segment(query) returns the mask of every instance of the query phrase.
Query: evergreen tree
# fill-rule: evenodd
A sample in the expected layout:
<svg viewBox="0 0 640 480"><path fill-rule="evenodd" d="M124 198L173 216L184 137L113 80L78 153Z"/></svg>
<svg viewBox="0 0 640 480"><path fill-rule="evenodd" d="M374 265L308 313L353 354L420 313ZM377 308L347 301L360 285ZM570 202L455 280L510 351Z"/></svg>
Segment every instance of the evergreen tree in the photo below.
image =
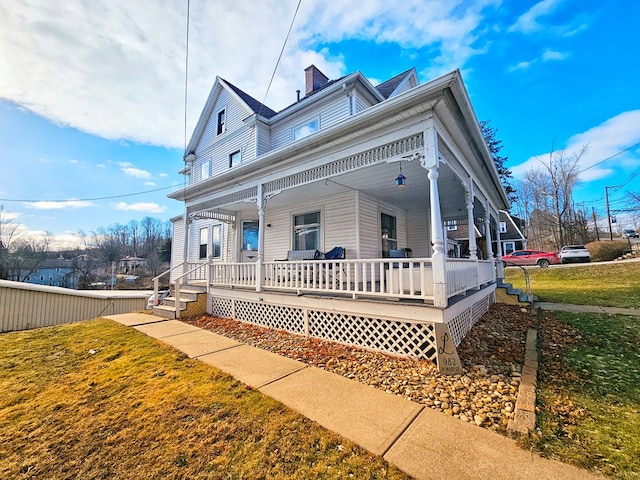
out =
<svg viewBox="0 0 640 480"><path fill-rule="evenodd" d="M497 139L497 130L491 126L490 120L484 120L479 122L485 142L489 150L499 175L501 182L509 200L512 202L516 202L516 191L511 184L512 179L513 181L512 173L505 165L509 157L500 156L500 152L503 147L501 140Z"/></svg>

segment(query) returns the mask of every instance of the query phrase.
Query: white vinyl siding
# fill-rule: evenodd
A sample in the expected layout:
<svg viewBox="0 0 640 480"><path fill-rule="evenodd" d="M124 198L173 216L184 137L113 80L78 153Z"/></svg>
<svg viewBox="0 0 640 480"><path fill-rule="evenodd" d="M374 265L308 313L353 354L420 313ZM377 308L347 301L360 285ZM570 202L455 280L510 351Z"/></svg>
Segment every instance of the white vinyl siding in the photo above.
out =
<svg viewBox="0 0 640 480"><path fill-rule="evenodd" d="M171 251L171 267L181 264L183 262L184 252L184 222L182 218L179 218L172 221L172 225L173 235ZM174 282L176 277L182 273L179 268L171 272L171 282Z"/></svg>
<svg viewBox="0 0 640 480"><path fill-rule="evenodd" d="M407 238L408 236L407 246L412 249L413 256L417 258L426 258L431 256L429 227L428 222L428 213L425 209L424 211L410 212L407 213Z"/></svg>
<svg viewBox="0 0 640 480"><path fill-rule="evenodd" d="M316 118L319 122L318 128L320 130L329 126L349 116L348 104L346 95L341 91L335 94L330 100L328 99L315 106L312 111L305 111L304 115L295 115L280 122L272 127L271 148L276 149L293 142L293 129Z"/></svg>
<svg viewBox="0 0 640 480"><path fill-rule="evenodd" d="M271 148L271 134L269 128L263 124L259 123L256 127L257 141L257 156L267 153Z"/></svg>
<svg viewBox="0 0 640 480"><path fill-rule="evenodd" d="M343 246L347 251L348 258L355 258L356 246L355 213L355 195L353 191L313 201L298 203L290 208L284 208L273 211L266 210L265 223L273 225L265 228L265 260L270 261L286 258L287 252L293 249L293 216L301 213L321 211L320 251L325 252L336 246Z"/></svg>

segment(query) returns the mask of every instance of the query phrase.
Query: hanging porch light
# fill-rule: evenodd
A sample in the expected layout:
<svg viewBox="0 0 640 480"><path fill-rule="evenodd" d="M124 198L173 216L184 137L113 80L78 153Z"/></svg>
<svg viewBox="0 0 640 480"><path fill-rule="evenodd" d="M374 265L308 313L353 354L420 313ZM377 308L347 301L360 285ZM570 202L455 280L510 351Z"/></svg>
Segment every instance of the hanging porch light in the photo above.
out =
<svg viewBox="0 0 640 480"><path fill-rule="evenodd" d="M403 175L402 170L402 165L400 161L400 171L398 175L395 180L395 181L397 188L402 189L400 188L405 188L406 184L406 177Z"/></svg>

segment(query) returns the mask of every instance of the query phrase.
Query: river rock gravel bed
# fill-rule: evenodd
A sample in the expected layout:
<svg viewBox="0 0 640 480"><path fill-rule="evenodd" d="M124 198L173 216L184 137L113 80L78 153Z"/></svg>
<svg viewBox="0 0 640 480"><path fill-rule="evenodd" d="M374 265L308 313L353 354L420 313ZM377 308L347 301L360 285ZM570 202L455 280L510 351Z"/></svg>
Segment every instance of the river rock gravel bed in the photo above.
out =
<svg viewBox="0 0 640 480"><path fill-rule="evenodd" d="M464 421L504 433L508 422L513 417L524 357L526 332L536 321L529 309L495 303L467 335L457 350L465 373L461 375L449 376L439 374L434 363L428 360L406 359L354 347L302 336L228 319L206 316L183 319L187 323L215 332L243 343L294 359L406 398Z"/></svg>

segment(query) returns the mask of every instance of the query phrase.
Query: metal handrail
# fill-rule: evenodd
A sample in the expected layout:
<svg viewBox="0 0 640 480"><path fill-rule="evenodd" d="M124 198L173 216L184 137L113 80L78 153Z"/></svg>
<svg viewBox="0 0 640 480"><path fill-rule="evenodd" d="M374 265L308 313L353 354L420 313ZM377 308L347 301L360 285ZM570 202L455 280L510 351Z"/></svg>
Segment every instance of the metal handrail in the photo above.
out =
<svg viewBox="0 0 640 480"><path fill-rule="evenodd" d="M517 265L512 263L506 262L503 259L503 263L507 266L512 266L520 268L523 272L525 279L525 292L529 300L532 301L532 296L530 280L530 276L528 270L524 267L520 265Z"/></svg>

